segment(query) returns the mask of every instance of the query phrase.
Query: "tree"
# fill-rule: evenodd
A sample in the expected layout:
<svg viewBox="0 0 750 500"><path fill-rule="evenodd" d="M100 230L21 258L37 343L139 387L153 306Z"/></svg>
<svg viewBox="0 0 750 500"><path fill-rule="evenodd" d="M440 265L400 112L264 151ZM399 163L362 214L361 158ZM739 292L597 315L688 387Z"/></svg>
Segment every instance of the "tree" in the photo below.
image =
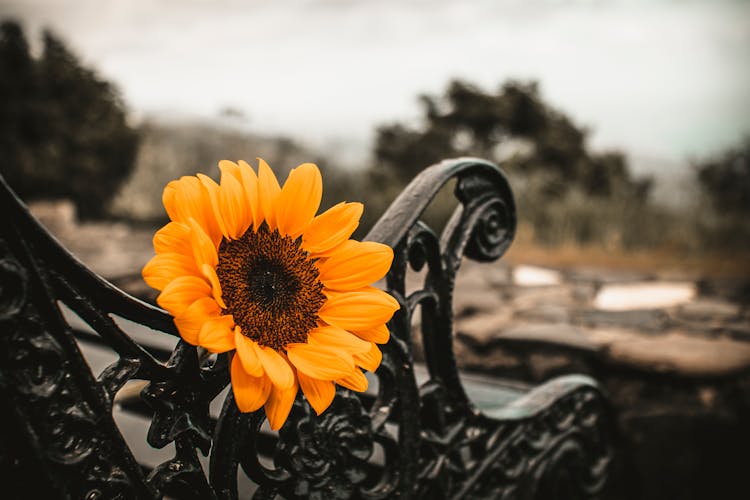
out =
<svg viewBox="0 0 750 500"><path fill-rule="evenodd" d="M425 167L443 158L466 155L483 157L502 163L515 174L525 176L540 174L545 180L542 190L550 197L560 197L570 188L578 188L588 196L607 197L619 192L646 200L651 184L649 180L636 180L631 177L625 156L617 151L598 154L589 152L586 144L588 131L575 125L566 115L542 101L537 82L510 81L500 86L496 93L485 92L473 84L457 80L450 83L442 97L421 95L420 100L423 110L423 126L415 129L399 123L381 126L377 131L374 152L376 167L381 177L392 177L405 184ZM501 148L514 142L526 144L524 150L510 155Z"/></svg>
<svg viewBox="0 0 750 500"><path fill-rule="evenodd" d="M694 167L700 187L713 207L719 214L745 217L750 216L750 136L743 138L741 143L715 156L696 163Z"/></svg>
<svg viewBox="0 0 750 500"><path fill-rule="evenodd" d="M0 97L0 128L3 132L0 136L0 166L2 174L18 189L21 173L31 171L35 162L33 156L41 141L42 132L38 129L42 122L37 118L40 111L39 101L36 97L37 91L35 73L35 63L30 56L28 43L19 24L7 22L0 25Z"/></svg>
<svg viewBox="0 0 750 500"><path fill-rule="evenodd" d="M745 255L750 247L750 136L747 136L738 144L722 152L694 163L695 178L703 197L700 201L706 201L698 209L695 215L696 230L701 234L704 248L718 250L725 252L735 250Z"/></svg>
<svg viewBox="0 0 750 500"><path fill-rule="evenodd" d="M37 60L31 57L22 29L16 22L4 22L0 28L0 98L4 104L0 117L0 127L4 132L0 141L1 173L21 197L28 199L58 197L72 198L82 217L102 216L111 198L132 170L138 143L137 133L127 124L125 109L115 87L81 64L59 39L49 32L43 34L43 53Z"/></svg>
<svg viewBox="0 0 750 500"><path fill-rule="evenodd" d="M529 226L537 242L552 245L568 241L587 244L621 245L625 247L643 246L647 243L639 224L633 222L645 219L651 208L647 203L652 183L651 179L636 179L631 175L625 155L617 151L591 152L587 143L589 131L544 101L536 82L509 81L499 86L495 92L488 92L470 83L456 80L450 83L441 96L421 95L419 99L422 111L422 125L413 127L400 123L387 124L377 129L370 180L379 186L379 207L385 208L391 197L424 168L442 159L460 156L476 156L500 163L512 178L521 223ZM425 218L437 226L447 220L453 208L452 198L439 195Z"/></svg>

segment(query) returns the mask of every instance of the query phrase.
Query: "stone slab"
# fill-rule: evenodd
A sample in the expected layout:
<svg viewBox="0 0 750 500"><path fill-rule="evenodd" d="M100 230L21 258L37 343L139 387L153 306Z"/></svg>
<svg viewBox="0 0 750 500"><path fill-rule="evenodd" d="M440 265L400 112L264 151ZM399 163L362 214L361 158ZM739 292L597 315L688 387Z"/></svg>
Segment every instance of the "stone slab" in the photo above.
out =
<svg viewBox="0 0 750 500"><path fill-rule="evenodd" d="M560 272L552 269L526 265L519 265L514 268L512 273L513 283L518 286L545 286L558 285L562 283L562 276Z"/></svg>
<svg viewBox="0 0 750 500"><path fill-rule="evenodd" d="M460 318L472 316L483 313L492 313L507 307L507 302L502 299L497 291L485 288L465 288L457 291L454 297L453 304L454 314L456 318Z"/></svg>
<svg viewBox="0 0 750 500"><path fill-rule="evenodd" d="M521 309L553 304L571 307L578 302L574 294L574 286L565 284L567 285L536 287L515 287L506 291L512 299L514 307Z"/></svg>
<svg viewBox="0 0 750 500"><path fill-rule="evenodd" d="M566 281L577 282L586 282L598 285L613 283L628 283L648 280L653 278L653 275L635 270L618 270L599 268L580 268L568 270L564 272Z"/></svg>
<svg viewBox="0 0 750 500"><path fill-rule="evenodd" d="M514 311L514 319L523 321L543 323L568 323L570 319L570 309L564 306L555 304L543 304L538 306L519 308Z"/></svg>
<svg viewBox="0 0 750 500"><path fill-rule="evenodd" d="M526 323L524 324L517 324L505 329L496 336L496 340L505 341L519 341L553 345L554 346L562 346L579 350L591 351L595 351L599 348L581 329L569 324L563 323Z"/></svg>
<svg viewBox="0 0 750 500"><path fill-rule="evenodd" d="M484 347L509 344L547 345L553 347L583 351L595 351L598 347L581 329L566 323L515 323L509 324L507 315L497 315L479 316L465 321L457 323L456 333L459 338L479 349Z"/></svg>
<svg viewBox="0 0 750 500"><path fill-rule="evenodd" d="M508 326L512 321L513 309L506 307L489 314L480 314L464 319L457 319L455 323L455 332L459 337L468 338L470 343L479 344L486 344L492 341L498 333Z"/></svg>
<svg viewBox="0 0 750 500"><path fill-rule="evenodd" d="M601 327L619 327L634 330L648 332L657 332L665 330L668 326L670 321L668 314L661 310L653 310L649 309L643 310L609 311L607 310L585 309L587 310L578 310L571 313L571 319L574 324L582 326L594 328Z"/></svg>
<svg viewBox="0 0 750 500"><path fill-rule="evenodd" d="M697 286L692 282L671 282L649 281L647 282L636 282L624 284L610 284L602 286L594 300L594 306L602 310L619 311L645 309L656 309L677 306L693 300L697 294Z"/></svg>
<svg viewBox="0 0 750 500"><path fill-rule="evenodd" d="M750 369L750 343L723 338L711 339L700 338L680 331L673 331L664 335L656 336L620 332L616 335L609 335L608 345L604 352L604 358L612 363L622 364L647 371L662 372L670 372L685 376L696 377L715 377L732 375ZM604 336L593 334L593 340L604 341Z"/></svg>
<svg viewBox="0 0 750 500"><path fill-rule="evenodd" d="M678 318L690 321L705 322L730 321L736 319L740 316L741 308L739 304L734 303L724 300L716 299L700 298L700 299L690 302L679 307L676 313Z"/></svg>

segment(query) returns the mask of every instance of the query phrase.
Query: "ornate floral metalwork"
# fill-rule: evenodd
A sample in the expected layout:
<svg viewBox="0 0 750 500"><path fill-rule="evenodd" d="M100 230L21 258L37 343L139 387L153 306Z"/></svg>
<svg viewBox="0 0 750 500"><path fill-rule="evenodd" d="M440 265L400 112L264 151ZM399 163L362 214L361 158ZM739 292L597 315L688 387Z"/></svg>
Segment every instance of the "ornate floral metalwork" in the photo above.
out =
<svg viewBox="0 0 750 500"><path fill-rule="evenodd" d="M47 273L32 258L28 242L17 234L10 238L4 234L0 246L0 259L3 279L0 308L2 312L0 342L0 394L3 407L8 414L2 432L8 434L1 442L16 443L14 447L0 450L0 456L13 465L4 487L14 491L51 496L53 491L66 497L85 498L128 498L153 495L137 464L120 437L112 417L109 401L103 397L99 385L81 356L70 331L53 302ZM22 483L17 481L33 476L49 478L49 484ZM17 451L21 446L31 448L20 453Z"/></svg>
<svg viewBox="0 0 750 500"><path fill-rule="evenodd" d="M604 398L593 380L580 376L561 377L534 389L491 415L476 410L461 383L452 348L452 296L456 274L464 257L484 262L498 259L512 242L515 229L515 206L508 182L497 167L478 159L450 160L424 170L398 197L365 238L393 246L396 255L386 285L402 306L389 324L393 338L385 347L375 394L360 396L340 388L330 409L317 417L300 394L286 425L276 435L265 429L263 412L240 414L230 391L216 420L210 416L209 405L228 383L228 355L213 356L180 341L168 361L162 363L119 328L114 314L168 335L178 336L168 314L126 295L84 267L52 239L2 181L0 199L6 222L0 235L0 395L7 412L0 421L0 468L19 484L32 473L48 481L37 481L35 494L73 498L236 498L252 491L255 498L382 498L401 497L538 499L559 498L595 498L607 480L611 458L610 419ZM130 380L146 380L140 411L151 418L147 441L155 449L175 444L175 456L147 472L139 466L112 419L115 396ZM56 302L64 302L96 331L100 341L119 357L97 377L91 373ZM418 220L439 189L454 180L458 207L440 235ZM421 338L430 379L419 387L414 374L412 316L421 313ZM405 278L408 270L425 271L423 287L407 294ZM199 454L210 455L209 475L205 475ZM238 486L239 469L252 485Z"/></svg>
<svg viewBox="0 0 750 500"><path fill-rule="evenodd" d="M294 494L308 498L335 499L349 499L367 477L368 462L374 447L370 417L363 409L359 399L348 391L342 391L337 396L331 406L322 416L316 416L309 405L296 400L292 415L295 426L286 426L280 431L279 452L278 456L282 466L291 472L290 479L294 486Z"/></svg>

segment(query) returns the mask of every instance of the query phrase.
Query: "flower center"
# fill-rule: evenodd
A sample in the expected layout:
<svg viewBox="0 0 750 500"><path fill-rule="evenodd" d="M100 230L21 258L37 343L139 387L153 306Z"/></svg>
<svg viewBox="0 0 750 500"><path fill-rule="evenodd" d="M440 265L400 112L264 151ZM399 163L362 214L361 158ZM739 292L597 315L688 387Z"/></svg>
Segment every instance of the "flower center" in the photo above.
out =
<svg viewBox="0 0 750 500"><path fill-rule="evenodd" d="M255 270L251 270L246 277L250 294L257 302L266 307L273 307L280 304L288 304L299 290L300 286L297 277L290 273L282 266L278 262L271 260L259 259L256 263Z"/></svg>
<svg viewBox="0 0 750 500"><path fill-rule="evenodd" d="M300 240L280 235L277 230L270 232L264 223L257 231L249 230L238 240L223 240L219 247L217 273L222 290L222 297L227 307L222 313L231 314L243 334L261 345L281 350L289 343L306 342L308 332L317 326L318 312L325 301L317 267L307 252L300 248Z"/></svg>

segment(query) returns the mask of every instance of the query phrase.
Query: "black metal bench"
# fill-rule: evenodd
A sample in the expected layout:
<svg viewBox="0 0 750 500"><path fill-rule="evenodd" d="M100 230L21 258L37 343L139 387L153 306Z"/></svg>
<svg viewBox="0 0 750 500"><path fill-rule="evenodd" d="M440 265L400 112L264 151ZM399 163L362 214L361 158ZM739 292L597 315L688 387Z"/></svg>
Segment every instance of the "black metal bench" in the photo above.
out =
<svg viewBox="0 0 750 500"><path fill-rule="evenodd" d="M246 498L300 497L319 498L436 498L573 499L598 497L610 474L612 455L610 412L597 384L586 376L564 376L533 388L458 373L452 347L452 289L462 257L488 262L499 258L511 243L515 228L515 207L510 187L499 168L481 160L461 159L442 162L424 171L404 190L365 238L393 246L396 255L386 285L403 306L389 323L392 334L369 392L360 395L340 388L332 406L318 418L300 395L285 426L277 434L269 430L262 412L239 414L228 387L227 355L216 356L182 342L168 313L127 295L85 267L58 244L0 178L0 408L0 474L4 493L19 498ZM440 237L418 219L437 192L453 178L459 204ZM420 308L425 366L413 363L412 316ZM408 268L426 271L423 287L406 295L405 278Z"/></svg>

